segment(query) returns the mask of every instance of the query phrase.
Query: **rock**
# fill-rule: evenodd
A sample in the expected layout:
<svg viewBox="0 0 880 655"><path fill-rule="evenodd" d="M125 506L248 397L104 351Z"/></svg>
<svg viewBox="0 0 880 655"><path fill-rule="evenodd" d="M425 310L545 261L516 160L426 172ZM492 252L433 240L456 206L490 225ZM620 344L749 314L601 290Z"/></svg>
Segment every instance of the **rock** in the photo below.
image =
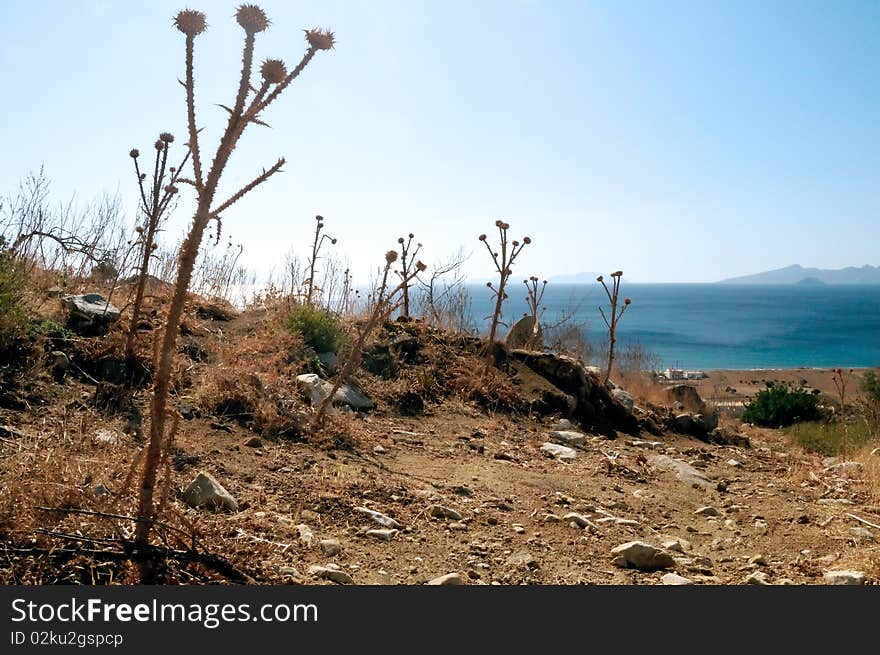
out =
<svg viewBox="0 0 880 655"><path fill-rule="evenodd" d="M295 527L298 533L300 541L304 543L310 549L314 543L315 537L314 533L308 525L304 524L300 524Z"/></svg>
<svg viewBox="0 0 880 655"><path fill-rule="evenodd" d="M661 576L661 581L663 585L675 586L692 585L693 583L690 579L673 573L668 573Z"/></svg>
<svg viewBox="0 0 880 655"><path fill-rule="evenodd" d="M763 571L759 571L751 574L747 577L746 582L747 585L770 585L767 574Z"/></svg>
<svg viewBox="0 0 880 655"><path fill-rule="evenodd" d="M712 482L703 474L698 471L693 467L684 462L672 458L666 455L657 455L648 457L648 463L653 466L674 472L676 476L679 480L688 484L697 485L706 488L710 488L714 486Z"/></svg>
<svg viewBox="0 0 880 655"><path fill-rule="evenodd" d="M528 551L522 550L521 551L517 551L510 555L507 560L507 565L520 569L535 569L539 568L539 564L535 558Z"/></svg>
<svg viewBox="0 0 880 655"><path fill-rule="evenodd" d="M649 441L641 440L634 440L629 442L629 446L640 448L644 448L654 450L661 447L663 445L662 442Z"/></svg>
<svg viewBox="0 0 880 655"><path fill-rule="evenodd" d="M120 318L120 310L99 294L95 293L66 296L62 299L62 306L68 312L67 325L74 331L82 336L103 336L111 324Z"/></svg>
<svg viewBox="0 0 880 655"><path fill-rule="evenodd" d="M852 527L850 530L850 534L858 540L873 541L875 540L875 536L869 529L862 527Z"/></svg>
<svg viewBox="0 0 880 655"><path fill-rule="evenodd" d="M200 472L183 493L183 500L193 508L207 507L215 509L223 509L233 512L238 511L238 505L236 501L226 489L210 474L206 472Z"/></svg>
<svg viewBox="0 0 880 655"><path fill-rule="evenodd" d="M540 323L531 316L525 315L513 324L506 336L504 342L507 349L512 349L527 348L531 350L540 350L543 346L543 335Z"/></svg>
<svg viewBox="0 0 880 655"><path fill-rule="evenodd" d="M767 562L765 558L761 555L752 556L748 561L749 564L760 566L767 566Z"/></svg>
<svg viewBox="0 0 880 655"><path fill-rule="evenodd" d="M451 508L440 505L432 505L429 509L429 515L436 518L449 519L459 522L463 517L459 512Z"/></svg>
<svg viewBox="0 0 880 655"><path fill-rule="evenodd" d="M687 412L697 413L701 413L705 410L705 405L696 388L690 385L683 384L680 384L669 387L666 391L667 399L672 403L679 403L682 409Z"/></svg>
<svg viewBox="0 0 880 655"><path fill-rule="evenodd" d="M611 391L611 396L627 409L627 411L632 412L635 404L632 395L622 389L618 388Z"/></svg>
<svg viewBox="0 0 880 655"><path fill-rule="evenodd" d="M463 531L467 531L467 524L460 522L450 522L447 527L451 530Z"/></svg>
<svg viewBox="0 0 880 655"><path fill-rule="evenodd" d="M686 552L685 548L682 543L678 540L671 540L669 541L663 542L662 546L665 550L684 554Z"/></svg>
<svg viewBox="0 0 880 655"><path fill-rule="evenodd" d="M117 434L111 430L101 429L95 434L94 441L97 443L105 445L115 445L118 440Z"/></svg>
<svg viewBox="0 0 880 655"><path fill-rule="evenodd" d="M715 507L711 506L705 506L696 510L693 514L700 515L711 517L715 517L720 516L720 512Z"/></svg>
<svg viewBox="0 0 880 655"><path fill-rule="evenodd" d="M682 413L677 415L667 423L668 429L673 432L696 437L703 440L706 439L710 430L708 425L699 414Z"/></svg>
<svg viewBox="0 0 880 655"><path fill-rule="evenodd" d="M70 360L67 354L62 351L52 351L50 354L50 368L54 381L60 383L66 375L70 364Z"/></svg>
<svg viewBox="0 0 880 655"><path fill-rule="evenodd" d="M353 580L349 574L334 566L329 565L325 566L313 565L308 570L308 574L311 576L332 581L338 584L353 584Z"/></svg>
<svg viewBox="0 0 880 655"><path fill-rule="evenodd" d="M742 463L735 459L730 459L725 463L729 466L736 468L740 468L744 465Z"/></svg>
<svg viewBox="0 0 880 655"><path fill-rule="evenodd" d="M324 555L330 557L340 554L342 551L342 546L338 540L334 539L324 539L319 542L319 547Z"/></svg>
<svg viewBox="0 0 880 655"><path fill-rule="evenodd" d="M253 436L245 441L243 445L249 447L255 448L259 448L263 446L263 442L259 437Z"/></svg>
<svg viewBox="0 0 880 655"><path fill-rule="evenodd" d="M587 528L591 523L588 519L579 513L572 512L565 515L562 520L574 523L581 528Z"/></svg>
<svg viewBox="0 0 880 655"><path fill-rule="evenodd" d="M540 449L545 455L555 458L561 461L573 461L576 457L576 451L571 448L557 444L548 442L545 442Z"/></svg>
<svg viewBox="0 0 880 655"><path fill-rule="evenodd" d="M359 411L372 409L375 405L366 395L351 384L347 383L342 385L334 394L333 405L345 405ZM333 387L333 383L323 380L317 374L303 374L296 377L298 384L308 391L312 405L317 406L328 396Z"/></svg>
<svg viewBox="0 0 880 655"><path fill-rule="evenodd" d="M427 582L426 585L433 586L439 586L462 585L466 583L459 573L449 573L449 574L435 578Z"/></svg>
<svg viewBox="0 0 880 655"><path fill-rule="evenodd" d="M832 473L845 477L861 474L864 465L860 462L852 461L846 461L833 464L825 468L825 472Z"/></svg>
<svg viewBox="0 0 880 655"><path fill-rule="evenodd" d="M558 443L568 446L582 446L586 444L586 436L580 432L565 430L558 430L551 433L551 438Z"/></svg>
<svg viewBox="0 0 880 655"><path fill-rule="evenodd" d="M359 512L365 515L375 522L389 528L401 529L403 526L396 520L384 514L364 507L354 507L355 511Z"/></svg>
<svg viewBox="0 0 880 655"><path fill-rule="evenodd" d="M95 497L100 497L105 496L110 494L109 490L103 483L92 486L89 490L90 494Z"/></svg>
<svg viewBox="0 0 880 655"><path fill-rule="evenodd" d="M526 531L524 527L522 525L518 524L514 524L510 527L512 527L513 531L519 534L524 534Z"/></svg>
<svg viewBox="0 0 880 655"><path fill-rule="evenodd" d="M563 418L558 421L555 427L555 431L568 431L575 430L575 425L568 419Z"/></svg>
<svg viewBox="0 0 880 655"><path fill-rule="evenodd" d="M854 502L848 499L844 498L822 498L817 501L818 504L825 505L854 505Z"/></svg>
<svg viewBox="0 0 880 655"><path fill-rule="evenodd" d="M380 445L376 445L373 450L374 454L381 455L386 453L387 452L385 448Z"/></svg>
<svg viewBox="0 0 880 655"><path fill-rule="evenodd" d="M865 573L858 571L837 570L835 571L829 571L824 574L823 578L828 585L864 585L866 578Z"/></svg>
<svg viewBox="0 0 880 655"><path fill-rule="evenodd" d="M339 369L339 359L336 353L332 352L323 352L316 355L324 370L329 374L334 375Z"/></svg>
<svg viewBox="0 0 880 655"><path fill-rule="evenodd" d="M320 521L320 514L312 510L304 509L300 512L299 517L304 521L309 521L316 522Z"/></svg>
<svg viewBox="0 0 880 655"><path fill-rule="evenodd" d="M392 541L399 531L400 530L388 528L380 529L367 530L366 535L376 538L383 541Z"/></svg>
<svg viewBox="0 0 880 655"><path fill-rule="evenodd" d="M290 566L284 566L279 568L279 574L287 576L291 576L298 579L302 579L302 575L296 567Z"/></svg>
<svg viewBox="0 0 880 655"><path fill-rule="evenodd" d="M625 567L630 567L645 571L652 571L672 567L675 562L670 554L646 543L637 541L633 541L619 545L611 550L611 554L616 557L615 566L623 563Z"/></svg>

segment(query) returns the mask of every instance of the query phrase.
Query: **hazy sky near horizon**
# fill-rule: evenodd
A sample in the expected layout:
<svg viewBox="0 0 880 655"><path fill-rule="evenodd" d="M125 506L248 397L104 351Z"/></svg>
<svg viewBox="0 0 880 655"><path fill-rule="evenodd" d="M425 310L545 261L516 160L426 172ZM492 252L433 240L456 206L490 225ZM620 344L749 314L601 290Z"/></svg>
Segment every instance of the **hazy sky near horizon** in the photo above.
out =
<svg viewBox="0 0 880 655"><path fill-rule="evenodd" d="M710 281L797 263L825 268L880 263L880 84L880 1L784 1L342 0L268 1L261 3L274 23L257 41L257 57L282 57L291 67L305 50L301 29L318 25L335 30L337 49L320 55L263 117L272 128L249 127L226 172L219 195L224 197L283 155L289 160L282 173L242 200L224 216L224 232L245 246L243 261L263 274L279 269L290 248L305 256L316 214L322 214L342 256L363 280L400 235L415 232L428 264L463 247L474 253L466 265L469 278L486 277L493 268L476 238L502 217L516 235L533 237L516 270L523 277L621 269L633 281ZM236 3L214 1L6 0L0 32L0 55L5 77L0 165L1 195L14 192L20 179L43 164L58 201L118 192L130 216L137 203L129 149L148 153L159 131L170 131L184 141L183 39L170 20L185 4L208 13L209 30L196 40L197 108L204 151L212 152L227 115L216 104L233 104L243 33L232 17ZM175 239L187 226L194 203L186 191L168 232Z"/></svg>

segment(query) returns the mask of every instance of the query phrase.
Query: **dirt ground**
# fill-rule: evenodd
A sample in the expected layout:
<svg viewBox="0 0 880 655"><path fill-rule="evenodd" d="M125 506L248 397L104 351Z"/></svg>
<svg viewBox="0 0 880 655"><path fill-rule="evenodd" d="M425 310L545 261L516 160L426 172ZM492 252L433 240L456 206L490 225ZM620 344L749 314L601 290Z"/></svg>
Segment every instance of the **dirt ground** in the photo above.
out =
<svg viewBox="0 0 880 655"><path fill-rule="evenodd" d="M401 416L382 399L373 413L340 415L336 420L350 436L350 446L336 448L284 438L259 437L238 423L209 416L182 418L165 472L164 527L157 530L161 544L179 550L196 544L225 558L257 584L335 584L310 567L338 567L354 584L419 584L455 572L466 584L660 584L663 575L672 571L696 584L808 584L823 583L827 570L856 570L865 574L868 584L880 584L880 451L861 453L859 464L843 465L801 452L780 432L730 424L750 440L750 447L712 445L678 434L606 437L589 434L570 463L547 457L540 449L557 427L558 417L488 411L474 402L448 398L428 403L420 416ZM7 584L132 582L136 578L134 565L103 561L99 550L113 539L131 537L131 522L110 516L134 513L133 464L143 444L122 416L103 413L93 403L97 388L86 379L69 378L57 385L42 372L32 407L0 410L0 507L0 581ZM212 474L239 503L235 513L190 508L180 494L201 470ZM674 557L674 565L652 572L614 566L613 547L636 540L664 549ZM222 582L225 578L198 565L172 566L164 574L168 583ZM259 329L261 315L248 314L222 328L223 338L243 337ZM50 563L44 551L62 547L91 547L97 554ZM729 384L745 392L743 380L758 373L724 372L700 384ZM400 524L396 532L375 533L383 528L358 508L377 510ZM821 375L791 371L824 391ZM680 478L673 467L688 468Z"/></svg>
<svg viewBox="0 0 880 655"><path fill-rule="evenodd" d="M837 398L838 392L833 380L834 369L808 368L789 369L743 370L728 370L706 371L708 377L701 380L690 380L685 383L695 386L703 399L735 399L746 400L753 397L758 391L767 388L767 382L811 389L816 389L832 398ZM867 369L843 369L844 377L847 384L847 394L851 399L857 390Z"/></svg>

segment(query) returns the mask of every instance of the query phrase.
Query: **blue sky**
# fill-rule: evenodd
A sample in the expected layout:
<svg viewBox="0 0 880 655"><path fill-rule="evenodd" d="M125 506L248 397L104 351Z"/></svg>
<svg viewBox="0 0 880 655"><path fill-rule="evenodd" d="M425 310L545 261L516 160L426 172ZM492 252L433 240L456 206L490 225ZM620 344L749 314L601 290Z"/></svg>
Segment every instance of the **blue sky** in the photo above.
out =
<svg viewBox="0 0 880 655"><path fill-rule="evenodd" d="M223 229L245 247L244 261L262 273L278 267L289 248L306 253L315 214L321 213L356 274L364 279L398 237L412 230L423 243L427 263L463 247L474 252L466 267L470 277L487 276L492 269L476 238L500 217L534 241L519 260L522 276L622 269L636 281L708 281L796 263L827 268L880 263L880 89L875 71L880 58L880 2L698 2L517 0L273 1L261 3L274 24L257 42L258 57L280 57L293 65L304 51L301 28L326 25L337 32L337 50L320 54L264 118L272 127L247 131L223 180L223 197L281 156L288 158L285 170L226 214ZM136 206L129 148L148 149L160 130L184 134L183 37L170 23L182 2L6 0L0 35L4 82L0 192L10 193L26 173L44 164L58 200L119 191L129 211ZM192 0L189 5L207 12L210 29L196 40L196 81L204 148L213 148L226 116L216 103L233 103L243 33L232 17L235 3ZM185 196L169 230L174 237L186 227L193 202Z"/></svg>

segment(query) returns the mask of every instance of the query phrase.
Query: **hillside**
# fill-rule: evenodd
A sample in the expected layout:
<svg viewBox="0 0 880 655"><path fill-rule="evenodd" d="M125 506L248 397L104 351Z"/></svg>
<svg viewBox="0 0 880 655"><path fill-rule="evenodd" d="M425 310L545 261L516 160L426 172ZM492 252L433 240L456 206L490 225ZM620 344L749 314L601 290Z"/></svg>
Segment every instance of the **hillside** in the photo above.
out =
<svg viewBox="0 0 880 655"><path fill-rule="evenodd" d="M731 278L720 281L721 284L740 284L744 285L763 284L797 284L810 285L833 284L880 284L880 267L868 265L860 267L848 267L840 269L829 269L807 268L796 264L791 266L755 274Z"/></svg>
<svg viewBox="0 0 880 655"><path fill-rule="evenodd" d="M311 410L295 379L312 365L289 354L296 344L278 336L277 307L237 314L206 310L195 298L187 314L179 362L178 429L164 470L166 497L159 537L173 551L209 553L227 564L175 555L160 572L166 584L247 580L260 584L421 584L427 581L472 584L805 584L827 582L829 572L856 570L870 582L880 580L880 557L866 522L880 524L877 465L843 464L798 451L780 432L748 427L726 419L714 431L673 403L639 401L630 411L625 393L603 389L592 371L565 357L511 350L499 361L501 375L477 376L476 341L418 323L386 323L373 342L355 379L375 407L337 414L328 430L313 438L301 429ZM136 573L131 563L109 554L120 535L129 534L133 484L131 474L142 444L141 416L147 415L148 387L127 394L113 381L112 335L67 342L71 365L64 375L39 364L3 395L1 422L0 580L7 584L132 582ZM227 489L234 512L189 506L188 489L202 471ZM658 549L646 565L631 545L621 559L611 550L635 540Z"/></svg>

